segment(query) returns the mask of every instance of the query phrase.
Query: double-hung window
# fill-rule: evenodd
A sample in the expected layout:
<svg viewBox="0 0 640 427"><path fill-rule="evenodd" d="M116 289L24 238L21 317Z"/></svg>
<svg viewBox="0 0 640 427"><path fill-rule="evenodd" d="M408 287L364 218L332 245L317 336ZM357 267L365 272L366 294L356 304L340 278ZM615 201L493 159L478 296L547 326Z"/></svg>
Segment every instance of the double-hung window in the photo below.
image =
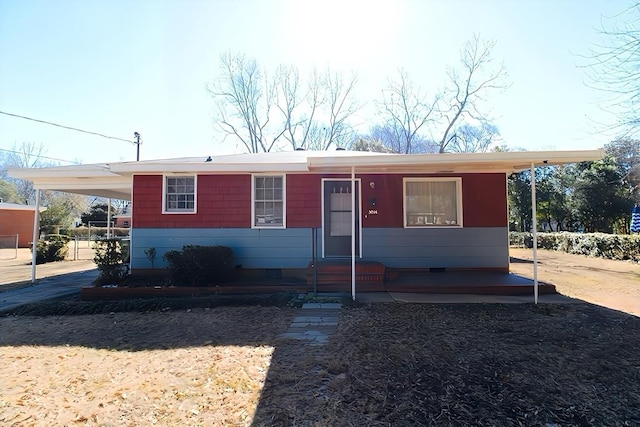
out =
<svg viewBox="0 0 640 427"><path fill-rule="evenodd" d="M403 182L404 192L404 227L462 227L462 203L461 178L405 178Z"/></svg>
<svg viewBox="0 0 640 427"><path fill-rule="evenodd" d="M255 228L282 228L286 225L285 218L285 175L253 175L252 203L252 226Z"/></svg>
<svg viewBox="0 0 640 427"><path fill-rule="evenodd" d="M196 180L195 176L165 176L164 180L163 203L163 213L196 213Z"/></svg>

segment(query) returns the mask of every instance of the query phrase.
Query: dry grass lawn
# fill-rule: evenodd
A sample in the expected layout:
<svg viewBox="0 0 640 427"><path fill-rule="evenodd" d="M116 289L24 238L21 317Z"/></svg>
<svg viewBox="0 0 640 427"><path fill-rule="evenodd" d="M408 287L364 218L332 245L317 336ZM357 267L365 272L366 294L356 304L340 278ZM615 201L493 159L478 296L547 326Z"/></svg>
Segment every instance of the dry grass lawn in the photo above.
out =
<svg viewBox="0 0 640 427"><path fill-rule="evenodd" d="M0 319L0 426L100 425L105 426L138 425L249 425L259 400L279 333L289 325L293 311L275 307L223 308L158 312L36 317L11 316Z"/></svg>

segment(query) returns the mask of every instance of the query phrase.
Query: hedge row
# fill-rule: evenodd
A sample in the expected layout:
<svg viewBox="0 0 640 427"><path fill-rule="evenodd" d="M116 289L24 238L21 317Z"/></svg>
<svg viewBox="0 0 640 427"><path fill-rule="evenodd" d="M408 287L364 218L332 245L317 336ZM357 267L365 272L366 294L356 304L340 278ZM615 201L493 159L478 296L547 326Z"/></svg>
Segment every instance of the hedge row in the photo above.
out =
<svg viewBox="0 0 640 427"><path fill-rule="evenodd" d="M544 249L615 260L629 260L640 263L640 235L623 235L599 233L581 233L560 232L556 233L537 233L537 248ZM533 247L532 233L510 232L510 245L514 247L522 247L529 248Z"/></svg>

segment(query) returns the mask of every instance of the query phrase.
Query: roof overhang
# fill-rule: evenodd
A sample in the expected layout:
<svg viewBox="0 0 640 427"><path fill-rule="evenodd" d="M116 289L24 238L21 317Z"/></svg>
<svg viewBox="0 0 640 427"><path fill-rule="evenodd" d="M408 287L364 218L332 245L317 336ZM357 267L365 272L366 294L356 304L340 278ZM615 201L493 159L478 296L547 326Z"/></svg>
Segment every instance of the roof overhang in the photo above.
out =
<svg viewBox="0 0 640 427"><path fill-rule="evenodd" d="M110 172L108 164L92 164L90 165L82 165L25 169L12 169L8 171L9 176L33 182L34 188L41 190L59 191L72 193L127 200L131 200L131 178Z"/></svg>
<svg viewBox="0 0 640 427"><path fill-rule="evenodd" d="M557 165L603 159L603 150L582 150L577 151L560 151L420 154L407 155L348 151L324 152L305 151L228 155L211 158L205 157L69 166L28 169L14 169L9 171L10 176L31 181L36 189L60 191L127 200L131 200L132 174L212 174L267 173L271 172L286 173L349 173L352 169L360 173L414 173L437 174L478 173L511 173L523 171L534 166Z"/></svg>
<svg viewBox="0 0 640 427"><path fill-rule="evenodd" d="M375 157L361 157L355 156L348 158L316 157L308 160L309 170L332 172L345 171L350 170L353 166L359 172L393 172L444 173L511 173L518 172L528 169L532 166L547 166L598 160L603 158L604 154L602 150L583 150L581 151L509 152L471 153L420 154L406 155L383 154Z"/></svg>

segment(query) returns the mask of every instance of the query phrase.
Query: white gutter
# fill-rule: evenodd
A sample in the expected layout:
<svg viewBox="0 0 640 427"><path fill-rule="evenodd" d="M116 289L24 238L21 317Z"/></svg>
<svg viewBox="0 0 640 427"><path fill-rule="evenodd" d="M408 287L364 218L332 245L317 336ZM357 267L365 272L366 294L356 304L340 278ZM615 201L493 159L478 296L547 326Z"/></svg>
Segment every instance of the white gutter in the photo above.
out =
<svg viewBox="0 0 640 427"><path fill-rule="evenodd" d="M536 189L535 170L535 166L532 162L530 171L531 177L531 190L532 212L532 229L533 251L533 265L534 287L534 303L537 304L538 302L538 289L537 266L537 222Z"/></svg>
<svg viewBox="0 0 640 427"><path fill-rule="evenodd" d="M33 232L32 241L32 254L31 277L31 283L35 283L36 279L36 267L37 247L37 243L39 236L39 226L40 220L39 216L40 204L40 190L36 188L36 208L34 214Z"/></svg>

